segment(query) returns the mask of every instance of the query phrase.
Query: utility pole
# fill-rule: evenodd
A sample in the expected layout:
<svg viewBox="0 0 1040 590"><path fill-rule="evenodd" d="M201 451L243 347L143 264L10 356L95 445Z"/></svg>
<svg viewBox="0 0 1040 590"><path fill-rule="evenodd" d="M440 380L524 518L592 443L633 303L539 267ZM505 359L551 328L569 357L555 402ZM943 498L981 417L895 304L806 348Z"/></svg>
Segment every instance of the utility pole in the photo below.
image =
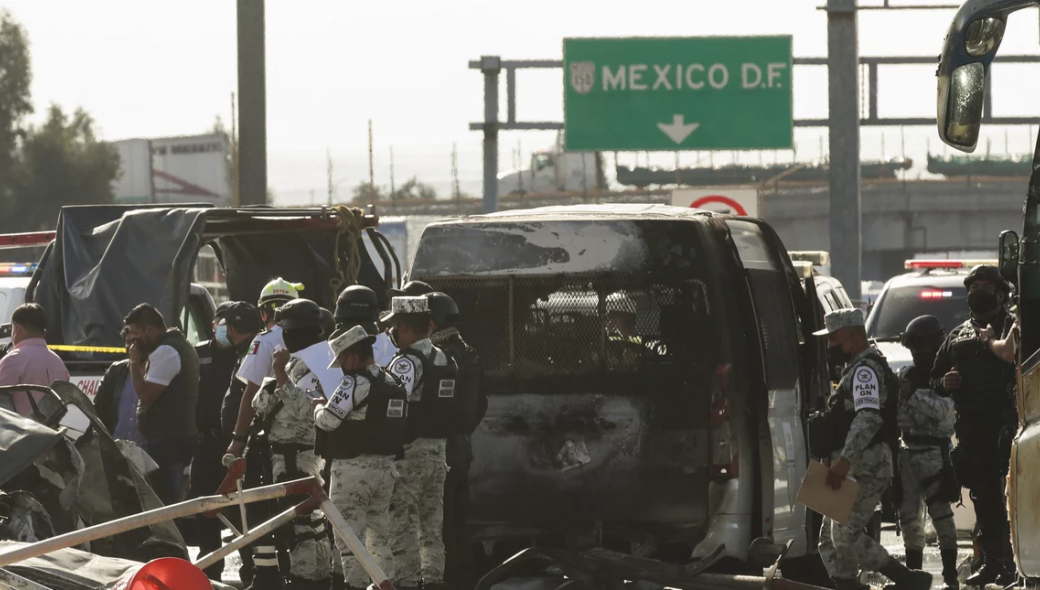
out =
<svg viewBox="0 0 1040 590"><path fill-rule="evenodd" d="M393 147L391 145L389 149L390 157L390 192L392 195L395 191L394 165Z"/></svg>
<svg viewBox="0 0 1040 590"><path fill-rule="evenodd" d="M266 203L267 191L266 152L265 37L264 0L237 0L237 24L238 82L240 137L239 199L242 205L261 205Z"/></svg>
<svg viewBox="0 0 1040 590"><path fill-rule="evenodd" d="M375 199L374 176L373 138L372 120L368 119L368 142L369 162L370 184L370 195L372 200Z"/></svg>
<svg viewBox="0 0 1040 590"><path fill-rule="evenodd" d="M231 123L232 127L231 134L232 196L232 203L233 207L240 207L239 182L239 165L238 142L236 124L236 119L237 115L236 108L235 93L231 92Z"/></svg>
<svg viewBox="0 0 1040 590"><path fill-rule="evenodd" d="M329 148L327 148L327 204L330 208L333 204L333 194L334 190L333 183L333 166Z"/></svg>
<svg viewBox="0 0 1040 590"><path fill-rule="evenodd" d="M452 146L451 163L452 187L452 195L453 199L457 200L461 198L461 194L458 175L458 162L457 145L454 141Z"/></svg>
<svg viewBox="0 0 1040 590"><path fill-rule="evenodd" d="M860 171L860 141L859 62L856 0L829 0L826 7L828 18L829 137L830 252L832 263L832 275L840 281L851 299L856 302L861 296L862 258Z"/></svg>

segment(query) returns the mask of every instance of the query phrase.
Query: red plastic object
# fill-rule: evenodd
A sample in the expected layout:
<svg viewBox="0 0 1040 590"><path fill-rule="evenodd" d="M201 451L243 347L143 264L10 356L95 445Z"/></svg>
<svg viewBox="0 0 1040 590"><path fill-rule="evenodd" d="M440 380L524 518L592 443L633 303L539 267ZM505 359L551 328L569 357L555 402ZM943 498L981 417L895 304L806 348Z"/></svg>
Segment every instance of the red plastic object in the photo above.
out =
<svg viewBox="0 0 1040 590"><path fill-rule="evenodd" d="M212 586L205 573L188 561L177 558L160 558L145 564L136 570L132 570L121 580L114 585L113 590L211 590Z"/></svg>

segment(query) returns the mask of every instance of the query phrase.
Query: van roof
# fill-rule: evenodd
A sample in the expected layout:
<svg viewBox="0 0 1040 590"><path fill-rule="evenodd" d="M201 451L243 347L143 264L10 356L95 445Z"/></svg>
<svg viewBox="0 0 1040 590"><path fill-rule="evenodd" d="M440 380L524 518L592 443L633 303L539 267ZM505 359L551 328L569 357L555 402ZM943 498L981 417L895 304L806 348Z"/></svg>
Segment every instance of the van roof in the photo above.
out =
<svg viewBox="0 0 1040 590"><path fill-rule="evenodd" d="M500 211L488 214L474 215L437 222L438 224L447 223L497 221L508 219L552 218L568 217L572 216L590 218L643 218L655 216L677 219L691 219L719 214L712 211L656 204L590 204L586 205L553 206L519 210Z"/></svg>

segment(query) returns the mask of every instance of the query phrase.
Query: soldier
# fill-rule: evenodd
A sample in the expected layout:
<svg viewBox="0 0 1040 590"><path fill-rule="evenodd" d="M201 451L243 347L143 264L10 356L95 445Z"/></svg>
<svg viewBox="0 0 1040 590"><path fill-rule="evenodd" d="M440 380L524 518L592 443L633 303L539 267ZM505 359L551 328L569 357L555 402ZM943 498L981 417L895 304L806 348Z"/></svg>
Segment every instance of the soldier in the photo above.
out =
<svg viewBox="0 0 1040 590"><path fill-rule="evenodd" d="M321 308L311 300L297 299L284 304L276 313L275 319L281 327L285 348L276 349L273 356L274 379L265 378L252 403L259 418L270 424L271 472L275 482L281 482L311 476L320 476L325 462L314 454L315 431L311 399L325 399L318 376L295 353L306 353L311 347L328 347L323 337ZM291 587L306 590L327 590L331 585L332 560L331 549L322 511L316 510L310 514L298 517L294 522L278 532L289 546L290 562L288 577ZM254 553L257 570L255 581L259 581L261 560L274 554L274 538L268 537L257 542ZM290 500L283 503L283 509L292 504Z"/></svg>
<svg viewBox="0 0 1040 590"><path fill-rule="evenodd" d="M825 516L822 525L819 550L825 566L838 590L857 590L861 587L857 580L860 570L879 572L895 582L895 590L928 590L931 585L931 574L911 570L889 555L885 548L864 531L893 476L893 460L889 444L896 436L895 405L898 386L884 358L866 337L863 314L860 309L844 309L828 313L825 318L825 328L814 335L827 337L830 364L845 366L839 385L828 401L827 419L833 432L827 482L833 489L840 489L849 474L860 483L860 489L847 524L840 524Z"/></svg>
<svg viewBox="0 0 1040 590"><path fill-rule="evenodd" d="M950 438L953 433L955 416L953 399L938 396L931 387L929 376L936 354L945 336L945 331L940 320L933 316L921 316L910 322L902 336L902 344L913 354L913 364L902 371L898 418L903 443L900 454L900 473L902 484L902 503L899 513L903 532L907 567L911 569L922 569L925 543L922 508L924 502L936 530L943 563L944 590L955 590L959 588L957 572L957 534L951 502L961 495L950 459Z"/></svg>
<svg viewBox="0 0 1040 590"><path fill-rule="evenodd" d="M963 281L968 290L969 320L949 332L938 352L931 376L933 389L941 396L952 396L957 412L955 431L958 443L953 460L959 480L970 491L980 532L977 539L984 555L985 565L967 580L968 585L979 586L995 582L1004 586L1015 581L1015 574L1004 488L1009 465L1012 438L1017 426L1017 412L1014 389L1016 372L1014 364L994 348L996 339L1006 338L1012 332L1013 320L1005 309L1010 289L995 266L977 265Z"/></svg>
<svg viewBox="0 0 1040 590"><path fill-rule="evenodd" d="M402 453L407 436L407 394L404 387L375 363L372 348L375 338L359 325L332 337L329 343L336 358L330 367L339 366L344 370L344 378L328 403L315 399L314 421L321 430L317 436L325 438L322 445L322 457L331 460L331 497L363 544L367 545L373 556L389 579L394 579L394 565L390 537L390 502L396 472L393 459ZM347 589L365 589L369 582L357 559L337 536L338 546Z"/></svg>
<svg viewBox="0 0 1040 590"><path fill-rule="evenodd" d="M456 325L461 315L454 300L444 293L435 292L427 295L433 323L432 343L442 349L459 366L458 381L456 389L459 422L455 428L456 433L447 439L446 456L448 471L444 495L444 519L443 536L445 548L445 581L454 587L474 587L472 555L467 529L470 501L468 481L470 465L473 459L470 436L479 424L487 410L487 397L481 390L482 370L478 353L462 337Z"/></svg>
<svg viewBox="0 0 1040 590"><path fill-rule="evenodd" d="M457 365L442 350L432 344L429 337L431 320L427 298L419 297L393 297L391 314L384 320L391 324L391 338L400 350L389 366L389 372L402 382L408 394L408 443L404 447L403 459L397 463L400 477L395 486L391 507L394 535L394 558L398 588L417 588L421 582L426 590L444 589L443 496L447 473L446 458L446 438L453 434Z"/></svg>

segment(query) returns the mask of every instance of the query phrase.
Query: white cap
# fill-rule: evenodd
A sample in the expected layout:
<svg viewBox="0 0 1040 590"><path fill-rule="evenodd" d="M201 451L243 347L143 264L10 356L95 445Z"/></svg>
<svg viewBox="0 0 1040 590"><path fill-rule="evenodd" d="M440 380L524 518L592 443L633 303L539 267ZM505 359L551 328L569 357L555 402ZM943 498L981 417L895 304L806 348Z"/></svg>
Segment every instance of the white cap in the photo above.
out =
<svg viewBox="0 0 1040 590"><path fill-rule="evenodd" d="M339 358L342 353L355 345L366 341L370 344L375 342L376 337L371 335L361 326L355 326L346 331L333 335L329 342L334 358L328 368L330 369L339 366L340 363Z"/></svg>

